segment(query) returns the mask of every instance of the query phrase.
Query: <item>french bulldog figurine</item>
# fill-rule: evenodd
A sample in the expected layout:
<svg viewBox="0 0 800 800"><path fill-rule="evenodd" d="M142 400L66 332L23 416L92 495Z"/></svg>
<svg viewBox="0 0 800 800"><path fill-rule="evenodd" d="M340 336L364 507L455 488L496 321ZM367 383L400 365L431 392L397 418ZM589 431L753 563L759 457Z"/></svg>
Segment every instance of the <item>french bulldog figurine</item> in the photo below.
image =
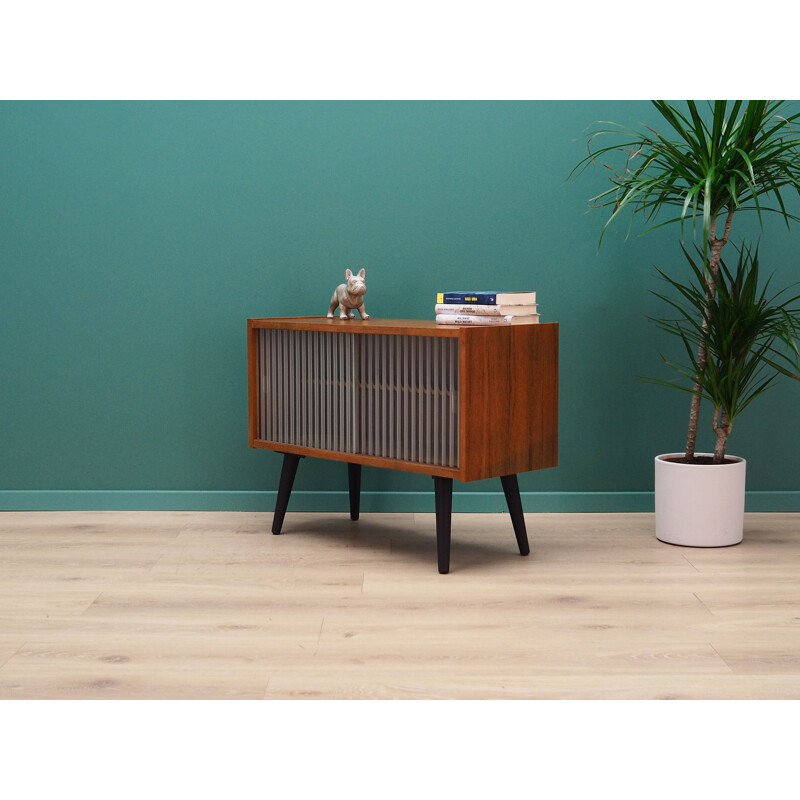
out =
<svg viewBox="0 0 800 800"><path fill-rule="evenodd" d="M326 317L333 318L337 306L339 310L339 315L342 320L354 318L353 309L357 309L362 319L369 319L369 315L365 311L363 300L363 295L367 292L365 281L365 269L361 269L356 276L348 268L345 273L347 282L339 285L334 292L330 302L330 307Z"/></svg>

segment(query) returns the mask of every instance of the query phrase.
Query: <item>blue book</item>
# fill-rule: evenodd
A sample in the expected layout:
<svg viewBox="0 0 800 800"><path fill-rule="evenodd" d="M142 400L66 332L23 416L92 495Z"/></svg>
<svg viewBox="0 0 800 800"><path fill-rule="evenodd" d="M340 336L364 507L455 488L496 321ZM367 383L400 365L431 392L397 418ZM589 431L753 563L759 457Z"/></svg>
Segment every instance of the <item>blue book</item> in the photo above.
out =
<svg viewBox="0 0 800 800"><path fill-rule="evenodd" d="M469 292L449 292L437 293L437 304L465 304L469 303L485 305L527 305L536 303L536 292L509 292L487 291L473 291Z"/></svg>

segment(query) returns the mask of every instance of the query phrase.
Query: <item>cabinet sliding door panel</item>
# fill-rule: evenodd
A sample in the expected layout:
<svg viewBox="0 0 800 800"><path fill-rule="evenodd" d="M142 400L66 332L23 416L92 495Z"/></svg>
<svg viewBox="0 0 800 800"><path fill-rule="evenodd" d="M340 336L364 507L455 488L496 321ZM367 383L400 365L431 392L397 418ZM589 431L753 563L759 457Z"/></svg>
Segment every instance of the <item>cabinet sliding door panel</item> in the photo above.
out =
<svg viewBox="0 0 800 800"><path fill-rule="evenodd" d="M256 375L257 399L255 414L258 440L454 468L459 466L458 338L392 334L353 335L309 330L265 328L257 331Z"/></svg>
<svg viewBox="0 0 800 800"><path fill-rule="evenodd" d="M360 362L363 371L359 383L362 391L368 394L359 404L361 410L362 452L369 455L456 468L458 464L457 440L458 410L456 372L443 369L445 364L454 360L458 344L454 338L443 338L379 334L357 337L362 352Z"/></svg>

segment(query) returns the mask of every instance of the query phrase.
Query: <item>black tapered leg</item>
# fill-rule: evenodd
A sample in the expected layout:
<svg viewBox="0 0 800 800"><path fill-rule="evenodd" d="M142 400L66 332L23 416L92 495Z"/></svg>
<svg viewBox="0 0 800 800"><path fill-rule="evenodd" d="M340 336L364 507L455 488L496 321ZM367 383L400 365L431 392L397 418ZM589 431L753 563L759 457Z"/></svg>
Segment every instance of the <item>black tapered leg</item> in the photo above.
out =
<svg viewBox="0 0 800 800"><path fill-rule="evenodd" d="M272 527L272 534L280 534L283 522L288 505L297 469L301 456L294 454L285 453L284 457Z"/></svg>
<svg viewBox="0 0 800 800"><path fill-rule="evenodd" d="M452 500L453 480L452 478L434 476L435 492L436 524L438 564L438 570L441 575L449 573Z"/></svg>
<svg viewBox="0 0 800 800"><path fill-rule="evenodd" d="M350 516L351 520L358 520L360 509L361 465L356 463L348 463L349 502L350 506Z"/></svg>
<svg viewBox="0 0 800 800"><path fill-rule="evenodd" d="M517 476L515 475L501 476L501 480L513 526L519 549L521 555L526 556L530 551L519 490Z"/></svg>

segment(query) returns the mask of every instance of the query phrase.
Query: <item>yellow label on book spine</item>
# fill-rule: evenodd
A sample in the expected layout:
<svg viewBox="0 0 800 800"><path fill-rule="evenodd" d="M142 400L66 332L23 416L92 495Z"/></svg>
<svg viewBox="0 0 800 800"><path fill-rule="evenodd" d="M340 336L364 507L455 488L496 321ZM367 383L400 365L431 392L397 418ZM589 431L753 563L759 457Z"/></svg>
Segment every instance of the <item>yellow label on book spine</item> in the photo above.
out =
<svg viewBox="0 0 800 800"><path fill-rule="evenodd" d="M437 296L437 303L441 304L442 303L444 302L444 294L442 293L438 293Z"/></svg>

